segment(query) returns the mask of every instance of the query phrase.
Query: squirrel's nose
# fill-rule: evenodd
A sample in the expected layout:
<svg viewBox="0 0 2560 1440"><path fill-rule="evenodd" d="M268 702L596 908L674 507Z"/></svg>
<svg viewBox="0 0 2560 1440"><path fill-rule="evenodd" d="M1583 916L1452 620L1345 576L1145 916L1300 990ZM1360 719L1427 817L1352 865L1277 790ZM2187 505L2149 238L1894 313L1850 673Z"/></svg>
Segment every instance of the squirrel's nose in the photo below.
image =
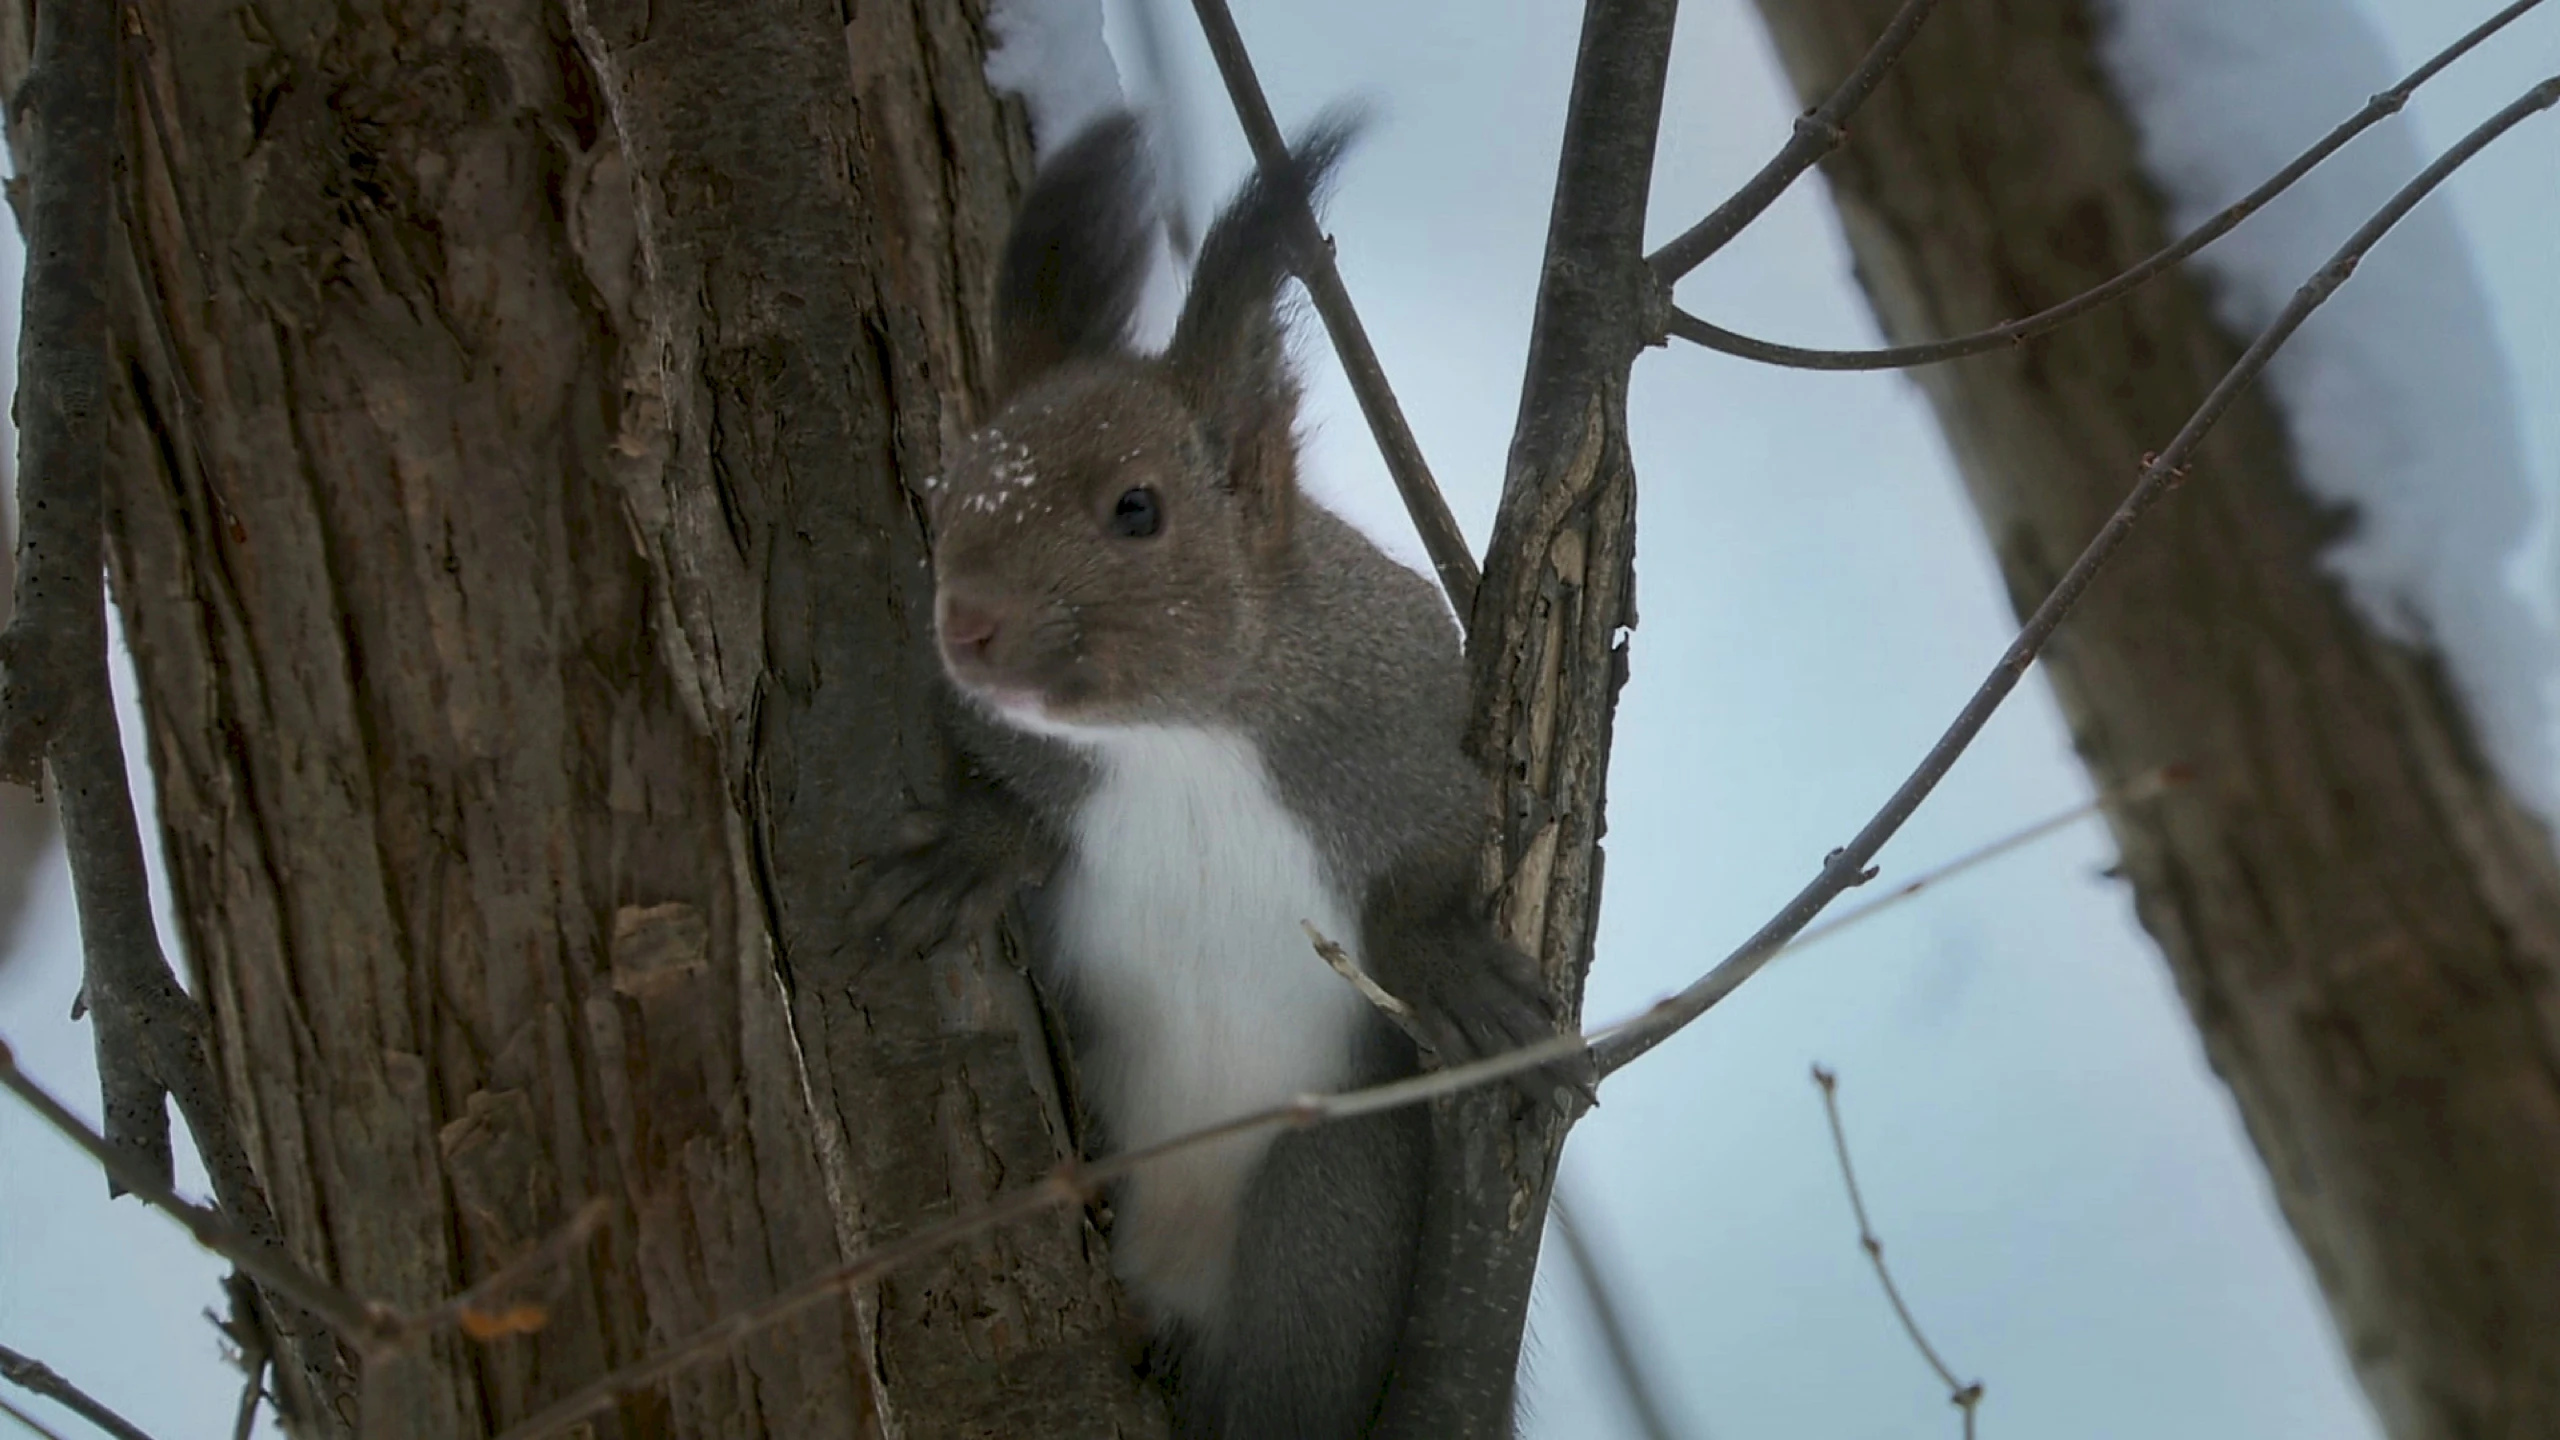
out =
<svg viewBox="0 0 2560 1440"><path fill-rule="evenodd" d="M994 609L947 592L938 597L937 628L945 645L957 651L984 653L1000 631L1000 620Z"/></svg>

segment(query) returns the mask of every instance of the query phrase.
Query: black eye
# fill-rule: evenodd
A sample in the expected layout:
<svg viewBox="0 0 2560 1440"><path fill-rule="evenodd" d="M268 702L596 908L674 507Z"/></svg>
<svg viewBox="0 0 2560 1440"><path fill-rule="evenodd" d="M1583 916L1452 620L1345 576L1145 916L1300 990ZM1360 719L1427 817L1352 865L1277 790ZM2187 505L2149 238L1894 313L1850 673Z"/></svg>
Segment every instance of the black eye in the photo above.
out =
<svg viewBox="0 0 2560 1440"><path fill-rule="evenodd" d="M1109 523L1110 532L1120 537L1137 539L1151 537L1158 532L1161 522L1159 503L1156 493L1151 487L1130 488L1117 498Z"/></svg>

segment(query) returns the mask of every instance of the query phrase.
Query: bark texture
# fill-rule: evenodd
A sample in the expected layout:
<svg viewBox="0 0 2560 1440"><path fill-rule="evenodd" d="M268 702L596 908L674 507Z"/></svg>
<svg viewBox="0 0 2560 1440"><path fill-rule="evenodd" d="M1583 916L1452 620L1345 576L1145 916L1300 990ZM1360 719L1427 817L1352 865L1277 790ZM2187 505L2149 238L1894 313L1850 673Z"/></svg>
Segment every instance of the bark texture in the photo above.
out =
<svg viewBox="0 0 2560 1440"><path fill-rule="evenodd" d="M2205 446L2189 482L2147 521L2049 649L2049 674L2095 781L2112 785L2172 759L2193 762L2197 782L2113 821L2143 922L2163 948L2215 1067L2230 1086L2369 1394L2396 1440L2518 1440L2560 1434L2560 883L2551 840L2489 773L2434 656L2391 642L2365 623L2321 567L2322 548L2348 521L2308 496L2280 418L2263 399L2245 398ZM2132 134L2093 57L2096 18L2083 3L1993 0L1942 8L1826 171L1868 294L1895 342L1930 340L2025 314L2087 288L2163 244L2161 207L2140 174ZM2124 492L2145 450L2161 445L2237 353L2193 282L2172 276L2051 336L2007 352L1920 371L2020 610L2038 600ZM1800 94L1812 101L1838 81L1894 10L1893 0L1762 0L1761 9Z"/></svg>
<svg viewBox="0 0 2560 1440"><path fill-rule="evenodd" d="M940 772L918 626L930 600L920 530L901 481L928 472L977 390L991 259L1028 160L1019 113L987 92L983 0L465 0L465 4L143 1L131 8L109 499L111 571L141 674L175 900L239 1125L297 1256L360 1295L423 1306L522 1255L593 1195L613 1199L613 1225L548 1288L539 1332L482 1346L455 1339L332 1388L311 1431L435 1437L489 1434L586 1381L913 1225L1028 1180L1074 1149L1032 995L993 938L921 964L848 954L835 936L835 879ZM1017 1226L728 1349L598 1419L605 1435L947 1436L1157 1434L1094 1231L1072 1211Z"/></svg>

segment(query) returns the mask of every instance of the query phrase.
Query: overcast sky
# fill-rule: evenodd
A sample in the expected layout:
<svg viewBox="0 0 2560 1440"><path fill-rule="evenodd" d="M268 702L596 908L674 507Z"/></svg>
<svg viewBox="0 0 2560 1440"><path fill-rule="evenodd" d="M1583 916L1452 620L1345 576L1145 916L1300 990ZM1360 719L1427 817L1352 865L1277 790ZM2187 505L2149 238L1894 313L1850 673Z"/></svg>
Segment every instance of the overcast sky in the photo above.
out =
<svg viewBox="0 0 2560 1440"><path fill-rule="evenodd" d="M1656 1056L1613 1081L1567 1152L1567 1185L1608 1251L1690 1436L1863 1440L1956 1434L1942 1394L1897 1331L1856 1246L1807 1065L1835 1066L1869 1201L1907 1295L1955 1366L1988 1382L1984 1434L2100 1440L2372 1436L2373 1425L2223 1091L2212 1078L2092 822L1778 966ZM1767 916L1898 782L2006 642L2012 620L1926 409L1905 379L1766 371L1691 350L1642 358L1632 409L1641 494L1641 611L1612 776L1607 907L1588 1003L1594 1017L1619 1015L1687 979ZM1475 0L1238 0L1239 18L1285 124L1345 95L1374 101L1380 122L1346 167L1331 219L1342 267L1421 440L1471 537L1487 533L1514 406L1579 7ZM90 1383L167 1440L215 1433L236 1391L203 1320L217 1268L128 1200L116 1203L24 1114L0 1106L0 1338ZM2548 120L2459 176L2449 195L2497 308L2543 496L2560 492L2560 169ZM1782 141L1794 109L1740 0L1692 0L1684 7L1654 199L1658 237L1704 212ZM1681 290L1689 307L1737 328L1804 343L1873 343L1829 210L1810 181ZM2030 680L1884 860L1890 880L2086 798L2085 783L2042 685ZM0 1030L65 1097L94 1112L86 1033L67 1021L74 947L57 858L0 990ZM1629 1434L1597 1372L1571 1292L1548 1284L1533 1324L1530 1434L1558 1439ZM2560 60L2560 15L2541 14L2437 83L2403 119L2432 151ZM1383 535L1404 529L1365 432L1314 336L1318 490ZM2490 9L2490 0L2365 0L2395 53L2411 64ZM1231 181L1244 157L1184 30L1201 173ZM17 291L12 233L0 293Z"/></svg>

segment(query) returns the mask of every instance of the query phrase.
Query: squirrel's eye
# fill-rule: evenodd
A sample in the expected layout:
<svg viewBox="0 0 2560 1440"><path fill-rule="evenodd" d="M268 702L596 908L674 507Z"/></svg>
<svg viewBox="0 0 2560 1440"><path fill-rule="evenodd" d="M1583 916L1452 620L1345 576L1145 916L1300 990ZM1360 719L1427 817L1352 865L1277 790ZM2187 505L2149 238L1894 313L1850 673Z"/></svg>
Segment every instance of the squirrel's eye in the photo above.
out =
<svg viewBox="0 0 2560 1440"><path fill-rule="evenodd" d="M1146 538L1157 534L1161 524L1160 509L1156 493L1151 487L1130 488L1118 497L1109 523L1112 533L1123 538Z"/></svg>

